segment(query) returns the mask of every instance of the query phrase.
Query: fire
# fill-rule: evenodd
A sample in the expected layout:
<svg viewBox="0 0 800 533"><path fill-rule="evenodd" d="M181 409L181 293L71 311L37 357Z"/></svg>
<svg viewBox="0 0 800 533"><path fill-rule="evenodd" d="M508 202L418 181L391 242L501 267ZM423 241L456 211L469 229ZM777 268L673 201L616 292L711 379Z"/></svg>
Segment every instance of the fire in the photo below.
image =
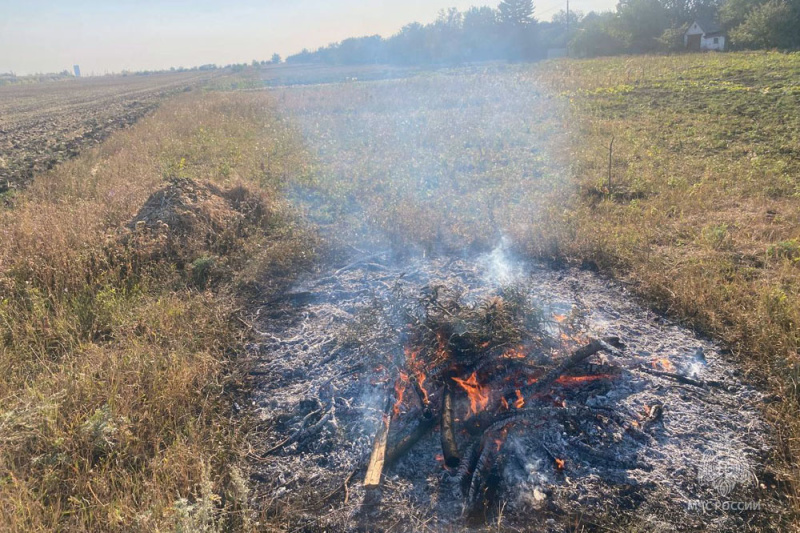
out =
<svg viewBox="0 0 800 533"><path fill-rule="evenodd" d="M429 398L428 393L423 384L426 380L426 376L423 372L419 372L416 377L417 377L417 381L421 392L422 392L423 396L422 400L424 405L429 405Z"/></svg>
<svg viewBox="0 0 800 533"><path fill-rule="evenodd" d="M396 418L400 413L400 406L402 405L406 388L408 383L408 376L405 372L400 372L400 378L396 380L395 385L396 401L393 408L393 413Z"/></svg>
<svg viewBox="0 0 800 533"><path fill-rule="evenodd" d="M516 348L512 348L506 351L501 357L507 359L523 359L527 356L524 352L522 347L518 347Z"/></svg>
<svg viewBox="0 0 800 533"><path fill-rule="evenodd" d="M496 447L496 451L499 452L506 441L510 426L506 425L500 431L498 435L494 440Z"/></svg>
<svg viewBox="0 0 800 533"><path fill-rule="evenodd" d="M419 349L415 350L408 346L406 346L404 350L406 361L406 367L410 369L419 386L419 389L422 394L422 402L426 407L429 403L429 395L423 384L426 381L427 377L422 368L422 363L418 358L420 350ZM407 381L408 377L406 376L405 380Z"/></svg>
<svg viewBox="0 0 800 533"><path fill-rule="evenodd" d="M564 459L556 458L555 459L556 468L559 470L563 470L565 466L565 461Z"/></svg>
<svg viewBox="0 0 800 533"><path fill-rule="evenodd" d="M675 367L674 366L669 359L665 358L661 358L659 359L654 359L651 363L653 368L660 368L667 371L674 371Z"/></svg>
<svg viewBox="0 0 800 533"><path fill-rule="evenodd" d="M518 388L515 392L517 398L513 404L515 408L520 409L525 406L525 401L520 390Z"/></svg>
<svg viewBox="0 0 800 533"><path fill-rule="evenodd" d="M504 409L507 410L509 409L509 405L507 399L506 401L505 397L501 397L501 403Z"/></svg>
<svg viewBox="0 0 800 533"><path fill-rule="evenodd" d="M612 378L614 376L607 374L596 374L598 375L580 376L562 376L557 379L556 383L563 385L571 385Z"/></svg>
<svg viewBox="0 0 800 533"><path fill-rule="evenodd" d="M470 410L472 414L476 414L480 411L486 410L489 400L489 390L484 386L478 384L476 372L473 372L471 376L465 380L453 377L453 380L466 391L470 402Z"/></svg>
<svg viewBox="0 0 800 533"><path fill-rule="evenodd" d="M560 323L565 321L567 317L565 316L567 315L555 314L554 313L553 318L555 321Z"/></svg>

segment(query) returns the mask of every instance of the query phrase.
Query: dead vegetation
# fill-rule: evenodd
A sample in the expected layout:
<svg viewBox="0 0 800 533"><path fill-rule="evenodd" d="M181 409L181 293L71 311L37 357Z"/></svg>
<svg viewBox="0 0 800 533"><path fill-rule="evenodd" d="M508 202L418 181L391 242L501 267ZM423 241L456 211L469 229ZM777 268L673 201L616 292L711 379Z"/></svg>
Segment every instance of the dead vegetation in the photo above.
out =
<svg viewBox="0 0 800 533"><path fill-rule="evenodd" d="M302 171L281 162L279 174L264 163L269 157L276 166L283 154L300 153L289 132L279 140L268 134L285 128L264 107L264 101L243 95L187 95L168 103L128 131L117 133L102 145L44 175L16 199L14 208L0 214L0 522L3 531L103 531L156 530L215 531L223 527L248 529L248 481L238 466L242 428L230 422L235 410L231 394L239 385L239 372L230 361L242 347L244 327L236 319L243 293L274 291L312 259L316 241L295 224L290 210L276 193L285 170Z"/></svg>

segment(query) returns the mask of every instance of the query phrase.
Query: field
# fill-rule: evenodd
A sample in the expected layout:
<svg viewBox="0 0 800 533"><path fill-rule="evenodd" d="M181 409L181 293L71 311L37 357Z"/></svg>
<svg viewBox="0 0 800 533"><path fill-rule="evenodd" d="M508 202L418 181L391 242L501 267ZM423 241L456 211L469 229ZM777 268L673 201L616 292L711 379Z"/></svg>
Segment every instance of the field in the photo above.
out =
<svg viewBox="0 0 800 533"><path fill-rule="evenodd" d="M200 79L103 86L62 94L60 83L28 89L0 87L0 107L13 110L13 122L2 113L3 170L16 184L61 159L69 141L94 130L80 117L104 112L96 123L127 121L160 103L154 112L96 146L92 140L71 146L78 156L39 173L0 218L0 529L15 531L58 530L283 530L299 524L255 497L260 487L251 455L271 437L249 400L258 382L246 377L253 344L263 342L254 318L299 277L308 277L350 255L390 249L395 257L472 257L505 242L518 257L555 266L574 265L618 277L652 308L724 343L731 364L768 396L762 408L779 445L770 452L763 489L779 494L781 510L748 526L760 531L795 523L799 426L796 390L800 336L800 54L758 53L552 61L533 65L493 65L419 72L397 79L339 81L344 71L326 72L315 86L311 70L272 72L248 70L238 79L212 80L207 89L165 97Z"/></svg>
<svg viewBox="0 0 800 533"><path fill-rule="evenodd" d="M207 80L210 76L206 73L195 72L144 76L74 79L33 84L13 84L0 87L0 192L29 183L35 173L49 169L60 162L76 155L84 147L99 143L113 131L130 125L169 96Z"/></svg>

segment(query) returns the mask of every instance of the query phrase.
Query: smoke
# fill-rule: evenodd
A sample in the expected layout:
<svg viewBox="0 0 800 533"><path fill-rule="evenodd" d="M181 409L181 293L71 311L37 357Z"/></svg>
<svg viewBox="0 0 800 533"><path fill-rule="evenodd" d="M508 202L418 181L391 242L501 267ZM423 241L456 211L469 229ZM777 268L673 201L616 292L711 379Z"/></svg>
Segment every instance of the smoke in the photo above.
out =
<svg viewBox="0 0 800 533"><path fill-rule="evenodd" d="M511 239L518 245L531 234L530 227L545 211L561 180L563 166L554 156L562 139L561 100L551 98L537 82L530 66L497 66L426 72L402 79L281 88L273 90L288 120L295 124L306 146L312 170L310 180L288 180L290 196L326 234L361 249L391 249L402 255L425 255L474 256L498 248L495 283L512 282L515 270L504 269Z"/></svg>
<svg viewBox="0 0 800 533"><path fill-rule="evenodd" d="M510 249L511 245L511 239L503 235L500 240L499 244L489 253L479 257L478 262L485 271L484 278L488 286L493 287L505 287L518 283L523 279L524 271L522 264L512 258Z"/></svg>

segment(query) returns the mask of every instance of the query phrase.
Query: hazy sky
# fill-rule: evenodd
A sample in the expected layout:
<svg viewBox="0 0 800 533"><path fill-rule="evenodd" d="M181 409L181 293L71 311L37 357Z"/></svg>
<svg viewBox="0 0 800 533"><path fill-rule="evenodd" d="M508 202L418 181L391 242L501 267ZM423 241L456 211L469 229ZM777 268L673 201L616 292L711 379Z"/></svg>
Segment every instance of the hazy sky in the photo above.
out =
<svg viewBox="0 0 800 533"><path fill-rule="evenodd" d="M224 2L177 0L0 0L0 72L14 71L18 74L60 71L78 63L85 74L199 65L205 63L227 64L267 59L275 52L285 56L307 48L311 49L349 37L376 34L389 36L411 21L431 22L442 8L456 7L462 10L474 5L496 5L500 1L472 0L299 0L291 1L265 0L231 0ZM565 5L565 0L534 0L537 19L548 20ZM571 0L570 7L584 11L613 9L617 0Z"/></svg>

